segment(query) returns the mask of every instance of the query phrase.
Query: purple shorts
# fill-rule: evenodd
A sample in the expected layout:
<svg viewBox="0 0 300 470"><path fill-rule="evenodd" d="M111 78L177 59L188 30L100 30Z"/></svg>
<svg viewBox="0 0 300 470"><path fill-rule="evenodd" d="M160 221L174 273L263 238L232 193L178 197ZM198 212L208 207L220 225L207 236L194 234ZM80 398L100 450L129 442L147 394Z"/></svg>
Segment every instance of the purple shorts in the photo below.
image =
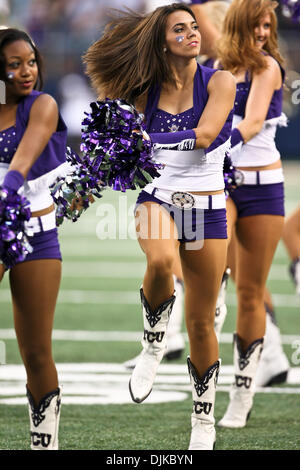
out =
<svg viewBox="0 0 300 470"><path fill-rule="evenodd" d="M226 209L198 209L194 208L190 209L182 209L162 201L146 191L141 191L138 197L135 210L136 210L137 206L148 201L157 203L165 208L173 219L176 225L178 233L178 240L182 243L192 242L192 241L208 239L227 239L227 226Z"/></svg>
<svg viewBox="0 0 300 470"><path fill-rule="evenodd" d="M26 259L23 262L42 259L57 259L62 260L58 238L57 228L55 228L50 230L38 232L31 237L28 237L29 242L33 249L33 251L27 255Z"/></svg>
<svg viewBox="0 0 300 470"><path fill-rule="evenodd" d="M285 215L284 202L284 183L272 183L274 184L254 185L242 185L234 190L229 195L235 204L238 212L238 217L243 217L257 215L278 215L283 216Z"/></svg>

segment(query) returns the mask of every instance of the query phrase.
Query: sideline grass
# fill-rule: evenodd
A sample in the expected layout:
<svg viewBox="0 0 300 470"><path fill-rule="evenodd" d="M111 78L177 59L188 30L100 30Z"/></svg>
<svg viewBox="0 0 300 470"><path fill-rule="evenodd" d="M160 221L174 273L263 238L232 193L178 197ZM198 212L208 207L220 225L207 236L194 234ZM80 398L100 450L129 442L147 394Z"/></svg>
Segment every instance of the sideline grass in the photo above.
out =
<svg viewBox="0 0 300 470"><path fill-rule="evenodd" d="M60 432L60 450L187 450L190 431L191 402L189 399L175 404L165 404L155 405L145 404L139 405L77 406L69 405L62 408ZM299 395L289 395L280 400L278 396L257 394L255 398L255 407L246 428L235 430L217 428L217 439L216 450L300 450L300 432L299 417L295 415L295 411L299 406ZM8 407L0 405L1 424L0 422L1 449L28 449L27 410L26 406ZM218 392L215 415L217 420L221 419L222 414L226 407L228 397L228 393Z"/></svg>

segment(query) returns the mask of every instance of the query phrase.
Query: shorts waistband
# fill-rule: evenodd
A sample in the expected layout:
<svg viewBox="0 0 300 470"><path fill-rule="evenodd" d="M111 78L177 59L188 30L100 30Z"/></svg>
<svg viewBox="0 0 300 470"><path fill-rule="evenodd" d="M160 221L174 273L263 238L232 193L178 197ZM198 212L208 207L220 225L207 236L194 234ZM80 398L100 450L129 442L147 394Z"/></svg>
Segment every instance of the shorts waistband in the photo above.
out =
<svg viewBox="0 0 300 470"><path fill-rule="evenodd" d="M36 233L48 231L53 229L56 228L56 214L55 210L47 214L37 217L31 217L29 221L25 222L25 226L27 233L28 236L31 236Z"/></svg>
<svg viewBox="0 0 300 470"><path fill-rule="evenodd" d="M243 184L252 185L275 184L284 182L284 176L282 167L277 169L269 170L255 171L251 171L239 170L243 175L244 179L243 180Z"/></svg>
<svg viewBox="0 0 300 470"><path fill-rule="evenodd" d="M225 193L212 195L200 195L192 194L186 191L177 191L154 188L153 190L149 190L143 189L148 193L162 201L175 206L182 209L190 209L194 208L199 209L222 209L226 208L226 204Z"/></svg>

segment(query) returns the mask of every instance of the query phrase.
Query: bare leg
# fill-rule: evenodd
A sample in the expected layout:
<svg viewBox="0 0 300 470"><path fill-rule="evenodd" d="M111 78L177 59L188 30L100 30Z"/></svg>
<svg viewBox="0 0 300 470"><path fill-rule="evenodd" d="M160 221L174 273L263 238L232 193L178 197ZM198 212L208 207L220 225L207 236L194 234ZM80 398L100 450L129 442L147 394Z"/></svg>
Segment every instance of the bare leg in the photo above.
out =
<svg viewBox="0 0 300 470"><path fill-rule="evenodd" d="M286 247L288 253L291 260L293 260L300 257L300 207L298 207L288 218L287 216L283 229L283 241Z"/></svg>
<svg viewBox="0 0 300 470"><path fill-rule="evenodd" d="M217 337L219 342L221 333L227 314L226 293L228 278L232 267L232 273L234 276L235 260L234 255L234 251L235 225L237 217L237 210L235 205L231 198L228 198L226 203L227 219L228 245L227 253L227 257L225 263L221 285L220 286L216 304L215 315L215 319L214 326Z"/></svg>
<svg viewBox="0 0 300 470"><path fill-rule="evenodd" d="M219 289L224 269L226 257L227 243L226 239L218 240L205 240L204 247L200 250L196 251L186 250L183 245L180 250L185 286L185 302L186 324L190 342L190 350L191 360L200 377L218 358L218 343L214 329L214 319L216 303Z"/></svg>
<svg viewBox="0 0 300 470"><path fill-rule="evenodd" d="M145 400L151 392L156 375L158 367L166 350L167 342L167 330L174 303L176 298L174 294L173 265L178 249L177 231L173 220L168 212L162 207L155 203L146 202L140 205L136 213L136 224L139 243L147 258L147 267L141 292L144 332L142 343L143 349L138 358L129 383L129 389L133 401L140 403Z"/></svg>
<svg viewBox="0 0 300 470"><path fill-rule="evenodd" d="M236 281L238 301L238 309L237 332L240 338L243 349L245 349L255 340L264 336L265 330L265 312L264 299L265 287L269 271L277 245L281 237L284 218L280 216L264 215L246 217L239 219L236 232L238 243L236 249Z"/></svg>
<svg viewBox="0 0 300 470"><path fill-rule="evenodd" d="M155 203L147 202L139 206L137 213L137 231L139 235L138 241L147 258L147 266L143 283L143 288L146 299L153 310L172 295L174 290L174 284L173 277L174 265L178 249L177 231L173 220L164 208Z"/></svg>
<svg viewBox="0 0 300 470"><path fill-rule="evenodd" d="M264 339L264 348L258 366L255 378L256 386L265 386L274 383L281 383L286 381L289 367L289 362L283 350L281 340L280 331L276 323L273 301L269 290L265 286L263 301L265 307L266 321L266 327ZM230 276L235 283L236 268L235 270L236 257L235 248L237 245L235 230L233 230L228 250L228 265L231 271Z"/></svg>
<svg viewBox="0 0 300 470"><path fill-rule="evenodd" d="M10 270L10 280L13 302L15 328L20 351L27 373L27 385L36 403L47 393L58 387L57 373L52 354L52 344L51 339L55 307L61 278L61 261L53 259L24 262L17 265Z"/></svg>
<svg viewBox="0 0 300 470"><path fill-rule="evenodd" d="M216 384L220 365L219 357L218 342L214 327L214 323L216 304L226 259L227 239L209 239L204 242L203 249L191 251L182 246L180 250L185 286L185 304L186 322L190 345L190 358L188 358L188 366L192 388L193 410L191 417L192 428L189 446L189 450L212 450L215 442L215 424L214 411ZM203 413L203 406L207 407Z"/></svg>
<svg viewBox="0 0 300 470"><path fill-rule="evenodd" d="M265 287L269 271L276 248L281 236L284 218L280 216L266 215L257 215L240 218L236 226L236 236L235 251L236 255L235 270L235 277L238 301L237 332L234 342L234 367L235 381L230 390L230 402L224 416L219 423L220 427L240 428L246 425L253 402L253 398L255 391L255 376L257 372L261 354L266 325L266 315L264 301Z"/></svg>
<svg viewBox="0 0 300 470"><path fill-rule="evenodd" d="M179 280L183 280L183 276L181 264L180 255L178 251L174 260L173 269L173 273Z"/></svg>

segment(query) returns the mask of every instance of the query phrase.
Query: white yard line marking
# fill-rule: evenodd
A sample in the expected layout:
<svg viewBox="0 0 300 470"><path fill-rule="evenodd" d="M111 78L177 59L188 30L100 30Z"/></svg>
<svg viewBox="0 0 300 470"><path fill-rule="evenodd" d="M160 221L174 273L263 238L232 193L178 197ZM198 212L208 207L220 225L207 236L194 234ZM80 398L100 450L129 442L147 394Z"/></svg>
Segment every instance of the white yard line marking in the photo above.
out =
<svg viewBox="0 0 300 470"><path fill-rule="evenodd" d="M57 368L64 395L64 405L71 404L85 405L98 404L123 404L132 403L128 389L128 384L131 374L122 364L112 363L65 363L57 364ZM186 365L160 364L153 391L145 403L157 403L186 400L191 392L189 378ZM26 379L25 368L21 365L8 365L0 367L0 404L11 405L26 404L25 389ZM292 385L300 385L300 367L294 367L290 371L286 385L281 387L269 387L257 389L257 393L290 394L300 394L300 387ZM233 365L223 365L221 369L218 382L217 391L223 391L228 392L233 379Z"/></svg>
<svg viewBox="0 0 300 470"><path fill-rule="evenodd" d="M139 305L139 291L118 291L114 290L110 291L92 290L83 290L61 289L58 298L58 303L65 304L132 304ZM300 298L292 294L272 294L275 307L300 308ZM0 289L0 303L5 302L11 302L11 294L9 289ZM237 302L235 293L227 293L227 306L236 306Z"/></svg>
<svg viewBox="0 0 300 470"><path fill-rule="evenodd" d="M53 340L62 341L74 341L79 342L83 341L90 342L140 342L142 337L142 331L100 331L78 330L68 330L54 329L52 336ZM281 335L282 344L291 345L300 342L300 334L298 335ZM16 339L15 329L0 329L0 340L5 340ZM233 340L233 333L222 333L220 337L220 343L231 344ZM186 343L188 340L187 334L183 333Z"/></svg>
<svg viewBox="0 0 300 470"><path fill-rule="evenodd" d="M143 277L146 267L145 261L123 262L89 261L85 262L71 261L67 261L63 263L63 278L78 278L82 277L99 278L106 278L110 277L115 278L134 278L138 279ZM269 278L270 281L281 281L293 283L288 273L288 266L284 264L276 264L271 267Z"/></svg>

